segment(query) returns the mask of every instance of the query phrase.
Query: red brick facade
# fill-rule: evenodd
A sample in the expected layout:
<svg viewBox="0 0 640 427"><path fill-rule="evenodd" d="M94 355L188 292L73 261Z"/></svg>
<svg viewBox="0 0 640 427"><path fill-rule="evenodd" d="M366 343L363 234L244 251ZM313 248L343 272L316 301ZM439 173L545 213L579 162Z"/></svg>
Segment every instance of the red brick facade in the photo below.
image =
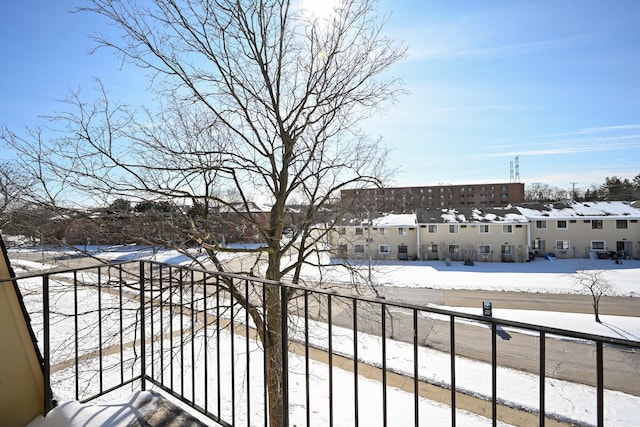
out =
<svg viewBox="0 0 640 427"><path fill-rule="evenodd" d="M394 187L382 188L348 189L341 191L341 200L348 204L352 203L357 207L365 207L373 211L403 213L412 212L418 209L467 207L501 207L509 205L520 204L524 202L524 183L493 183L486 184L442 185L415 187Z"/></svg>

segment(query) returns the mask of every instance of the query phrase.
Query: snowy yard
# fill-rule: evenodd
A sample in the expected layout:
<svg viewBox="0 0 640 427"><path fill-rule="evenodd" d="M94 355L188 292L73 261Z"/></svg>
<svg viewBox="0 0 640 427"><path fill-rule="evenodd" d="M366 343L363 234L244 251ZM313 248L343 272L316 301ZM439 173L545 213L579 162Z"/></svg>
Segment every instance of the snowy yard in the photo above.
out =
<svg viewBox="0 0 640 427"><path fill-rule="evenodd" d="M620 266L609 260L562 260L548 261L539 259L530 263L476 263L473 267L454 262L450 267L441 261L419 262L375 262L373 276L376 286L423 287L438 289L464 289L562 294L585 293L576 284L572 274L579 270L606 270L606 278L613 285L614 295L640 298L640 260L627 260ZM640 341L640 317L603 316L603 324L597 324L591 315L567 313L495 309L493 317L577 330L588 333L625 338L634 341ZM594 424L595 399L593 387L547 379L547 411L561 413L585 425ZM34 421L30 427L71 426L90 425L85 423L89 418L120 421L103 425L115 426L126 425L125 417L108 417L123 408L115 406L100 407L100 417L81 405L67 404L56 410L57 415ZM537 376L502 368L499 375L500 396L520 407L537 408ZM640 398L619 392L605 391L607 425L635 426L640 416ZM490 396L486 381L488 365L470 360L461 360L458 386L478 395ZM430 381L447 383L448 355L421 348L421 373ZM402 371L412 364L412 347L403 343L392 341L388 344L394 371ZM421 425L433 425L434 419L441 420L441 425L450 425L448 409L442 405L420 400L422 416ZM340 404L336 406L338 425L352 425L353 410L348 399L341 399ZM359 355L380 355L380 337L361 337ZM363 380L359 398L374 402L380 398L380 384ZM412 395L393 389L389 403L397 408L410 408ZM348 394L353 387L353 378L348 372L334 376L334 386ZM313 363L315 390L327 390L327 385L322 373L325 369L321 364ZM489 420L470 414L463 413L458 421L460 425L490 425ZM408 410L396 412L390 425L408 425L413 423L412 412ZM348 281L343 269L336 266L326 271L324 277L336 282ZM155 254L155 259L162 261L181 262L181 255L171 251ZM294 376L291 386L294 397L304 395L304 381ZM378 425L380 421L376 411L361 411L367 425ZM32 271L38 268L38 264L15 260L13 264L19 274L22 266ZM349 354L353 344L348 340L335 342L342 354ZM141 254L121 250L113 258L118 260L136 258ZM320 426L327 420L326 410L320 408L313 414ZM453 308L458 311L480 314L480 308ZM327 399L326 394L320 393L315 399ZM303 363L294 356L292 365ZM319 332L324 326L318 323L314 328ZM254 387L261 389L261 384L252 383ZM380 363L375 358L368 363Z"/></svg>

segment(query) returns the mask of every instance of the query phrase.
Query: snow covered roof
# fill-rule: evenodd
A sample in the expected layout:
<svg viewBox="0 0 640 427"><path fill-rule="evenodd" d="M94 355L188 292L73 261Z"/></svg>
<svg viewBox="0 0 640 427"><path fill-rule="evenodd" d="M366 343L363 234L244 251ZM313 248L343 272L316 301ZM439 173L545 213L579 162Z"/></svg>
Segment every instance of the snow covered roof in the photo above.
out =
<svg viewBox="0 0 640 427"><path fill-rule="evenodd" d="M525 223L529 220L516 209L512 207L498 208L500 207L482 208L464 208L427 209L417 210L417 220L419 224L438 223Z"/></svg>
<svg viewBox="0 0 640 427"><path fill-rule="evenodd" d="M372 226L377 227L396 227L411 226L415 226L417 219L416 214L410 213L412 214L388 214L372 219Z"/></svg>
<svg viewBox="0 0 640 427"><path fill-rule="evenodd" d="M633 207L630 202L618 201L611 201L609 202L586 202L556 203L527 205L517 208L523 215L530 219L545 219L552 218L565 219L574 218L589 219L606 217L612 219L640 219L640 209Z"/></svg>
<svg viewBox="0 0 640 427"><path fill-rule="evenodd" d="M371 219L371 225L374 227L416 227L416 214L411 213L409 214L377 214L380 215ZM366 218L358 217L348 217L338 223L339 226L366 227L370 221Z"/></svg>

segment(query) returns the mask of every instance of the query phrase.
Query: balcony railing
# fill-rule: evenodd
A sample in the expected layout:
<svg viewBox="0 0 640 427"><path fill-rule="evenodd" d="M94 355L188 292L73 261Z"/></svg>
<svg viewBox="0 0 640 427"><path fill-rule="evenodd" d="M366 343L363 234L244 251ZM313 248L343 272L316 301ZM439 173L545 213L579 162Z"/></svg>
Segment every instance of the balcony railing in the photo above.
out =
<svg viewBox="0 0 640 427"><path fill-rule="evenodd" d="M146 261L135 261L18 277L18 281L43 357L46 409L51 410L54 400L90 401L103 396L152 388L160 389L222 426L268 425L267 359L262 345L265 335L262 324L253 322L268 310L267 290L276 288L283 301L280 329L273 332L282 338L285 357L280 364L282 377L280 409L284 425L422 425L432 419L443 419L445 425L465 425L474 412L488 418L487 424L507 423L533 425L607 425L619 395L637 399L640 379L636 369L630 374L609 367L609 361L624 359L627 366L640 366L640 342L605 337L386 300L361 296L344 287L341 292L317 289ZM558 389L575 386L592 397L579 409L567 412L567 405L555 397ZM521 388L514 394L508 384ZM571 407L581 406L581 401L572 401Z"/></svg>

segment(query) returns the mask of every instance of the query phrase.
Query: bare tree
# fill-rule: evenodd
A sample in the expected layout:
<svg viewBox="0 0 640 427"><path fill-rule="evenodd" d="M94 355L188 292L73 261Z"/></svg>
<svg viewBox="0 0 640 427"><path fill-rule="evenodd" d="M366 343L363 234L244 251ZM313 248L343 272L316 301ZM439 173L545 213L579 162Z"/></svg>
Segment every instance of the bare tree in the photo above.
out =
<svg viewBox="0 0 640 427"><path fill-rule="evenodd" d="M316 225L343 188L382 184L390 170L385 148L376 140L372 140L359 128L359 123L402 91L401 82L388 74L390 67L404 56L404 48L382 34L385 21L377 16L374 0L338 1L331 17L317 18L301 9L300 3L286 0L238 0L124 1L93 0L80 10L100 14L122 31L122 38L95 37L100 46L114 49L126 59L150 71L152 85L159 95L159 107L141 112L112 102L99 84L99 98L91 104L82 100L79 92L72 93L67 101L73 110L50 117L64 133L54 141L47 141L37 132L24 139L5 129L3 137L22 154L22 161L35 172L43 198L55 203L68 192L108 203L117 197L134 201L167 200L178 206L189 206L192 214L183 232L206 251L217 270L225 270L217 255L226 249L210 226L212 213L222 209L232 212L256 230L266 246L250 250L267 264L261 275L268 280L300 282L303 265L321 265L325 233L341 214L337 211L325 228ZM234 300L244 303L257 327L267 356L267 379L270 426L282 426L282 344L280 335L284 300L293 298L270 286L262 312L238 294ZM290 238L282 239L287 220L287 205L293 201L304 205ZM255 214L250 205L258 198L272 206L265 219ZM254 268L240 273L259 274Z"/></svg>
<svg viewBox="0 0 640 427"><path fill-rule="evenodd" d="M12 223L12 217L14 212L23 206L24 197L31 185L30 178L27 174L23 173L19 168L9 162L0 162L0 230L6 225Z"/></svg>
<svg viewBox="0 0 640 427"><path fill-rule="evenodd" d="M574 276L580 291L587 292L592 296L592 304L596 322L601 323L599 315L599 305L601 297L604 295L610 294L614 288L605 276L605 270L591 270L583 269L576 272Z"/></svg>
<svg viewBox="0 0 640 427"><path fill-rule="evenodd" d="M525 200L528 202L553 202L569 200L571 196L570 192L566 191L566 190L543 183L531 183L525 190Z"/></svg>

